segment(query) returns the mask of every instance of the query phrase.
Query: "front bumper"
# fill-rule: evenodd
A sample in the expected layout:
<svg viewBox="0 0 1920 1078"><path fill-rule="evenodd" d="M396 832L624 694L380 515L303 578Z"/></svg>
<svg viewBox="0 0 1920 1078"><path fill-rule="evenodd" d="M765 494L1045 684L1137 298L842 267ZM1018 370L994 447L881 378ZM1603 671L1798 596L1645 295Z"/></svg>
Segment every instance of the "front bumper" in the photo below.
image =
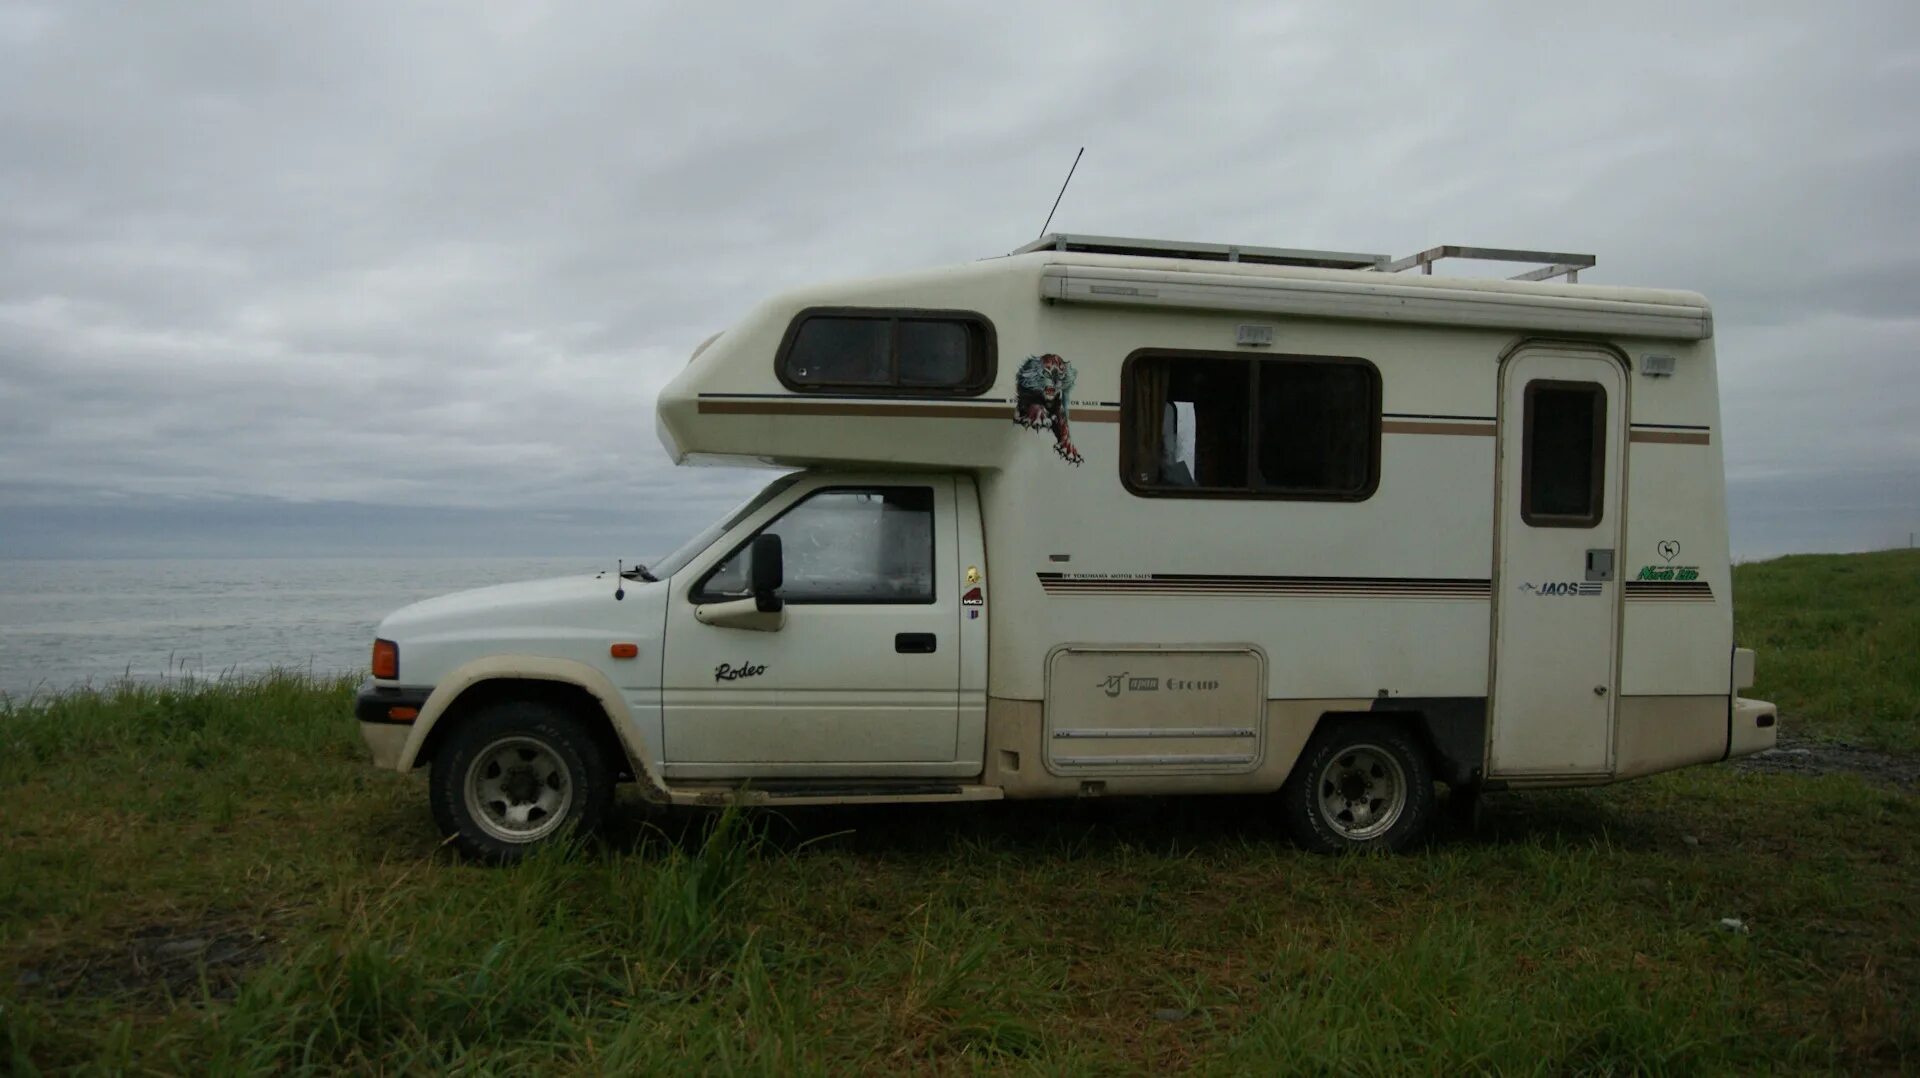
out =
<svg viewBox="0 0 1920 1078"><path fill-rule="evenodd" d="M380 685L369 679L361 684L355 698L355 715L359 722L363 739L370 749L376 767L394 770L412 730L415 719L431 694L431 687Z"/></svg>
<svg viewBox="0 0 1920 1078"><path fill-rule="evenodd" d="M360 722L362 736L370 751L373 763L378 769L395 770L411 730L410 726L388 723Z"/></svg>

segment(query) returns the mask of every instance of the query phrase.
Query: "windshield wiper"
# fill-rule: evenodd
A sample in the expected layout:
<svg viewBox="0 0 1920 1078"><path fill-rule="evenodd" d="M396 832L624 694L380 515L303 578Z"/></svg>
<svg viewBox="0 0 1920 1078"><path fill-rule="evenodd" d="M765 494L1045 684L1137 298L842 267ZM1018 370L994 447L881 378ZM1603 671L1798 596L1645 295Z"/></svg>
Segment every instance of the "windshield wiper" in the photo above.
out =
<svg viewBox="0 0 1920 1078"><path fill-rule="evenodd" d="M658 578L643 565L637 563L632 567L624 570L619 574L625 579L649 582L657 582Z"/></svg>

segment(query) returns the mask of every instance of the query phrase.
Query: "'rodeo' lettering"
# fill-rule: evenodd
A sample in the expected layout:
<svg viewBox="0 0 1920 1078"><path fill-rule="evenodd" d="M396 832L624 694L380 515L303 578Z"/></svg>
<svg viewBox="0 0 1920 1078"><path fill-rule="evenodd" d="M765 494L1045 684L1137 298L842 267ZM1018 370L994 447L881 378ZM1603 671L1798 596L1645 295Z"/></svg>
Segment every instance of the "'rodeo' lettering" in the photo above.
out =
<svg viewBox="0 0 1920 1078"><path fill-rule="evenodd" d="M737 667L724 662L715 668L714 677L716 682L723 681L730 681L753 677L763 674L767 669L764 664L754 664L750 662L744 662Z"/></svg>

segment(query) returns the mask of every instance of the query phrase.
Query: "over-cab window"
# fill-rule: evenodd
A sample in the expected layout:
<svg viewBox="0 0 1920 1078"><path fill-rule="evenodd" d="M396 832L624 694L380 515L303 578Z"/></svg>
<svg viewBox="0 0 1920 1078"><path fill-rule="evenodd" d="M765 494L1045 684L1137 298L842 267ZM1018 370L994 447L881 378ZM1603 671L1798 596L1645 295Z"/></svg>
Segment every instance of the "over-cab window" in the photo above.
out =
<svg viewBox="0 0 1920 1078"><path fill-rule="evenodd" d="M983 316L966 312L875 309L820 308L803 311L790 326L776 361L781 383L797 391L882 392L905 395L953 396L979 394L992 384L994 369L994 340L991 326Z"/></svg>
<svg viewBox="0 0 1920 1078"><path fill-rule="evenodd" d="M1607 403L1604 386L1589 382L1538 380L1527 383L1524 398L1522 477L1522 518L1526 524L1538 527L1593 527L1602 522Z"/></svg>
<svg viewBox="0 0 1920 1078"><path fill-rule="evenodd" d="M1377 369L1365 360L1346 357L1286 356L1252 358L1236 354L1147 352L1133 355L1123 368L1122 477L1129 490L1144 496L1256 497L1317 500L1361 500L1370 496L1378 483L1381 384Z"/></svg>
<svg viewBox="0 0 1920 1078"><path fill-rule="evenodd" d="M921 485L823 489L812 493L755 533L781 537L784 583L777 594L789 604L859 603L863 604L934 603L933 489ZM692 601L705 603L744 598L749 594L750 537L693 588Z"/></svg>

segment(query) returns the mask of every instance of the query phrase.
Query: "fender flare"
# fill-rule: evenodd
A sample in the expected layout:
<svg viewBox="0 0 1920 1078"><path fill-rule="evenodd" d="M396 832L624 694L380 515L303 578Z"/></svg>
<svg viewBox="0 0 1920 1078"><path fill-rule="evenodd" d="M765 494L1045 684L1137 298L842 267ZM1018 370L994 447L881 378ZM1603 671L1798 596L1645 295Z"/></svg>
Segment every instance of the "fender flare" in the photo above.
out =
<svg viewBox="0 0 1920 1078"><path fill-rule="evenodd" d="M579 661L546 657L518 655L493 655L469 661L439 680L415 720L394 767L404 773L412 770L418 755L434 727L458 699L477 684L498 680L537 680L567 684L587 692L600 704L643 785L664 798L666 786L656 761L637 733L630 708L623 696L603 673Z"/></svg>

